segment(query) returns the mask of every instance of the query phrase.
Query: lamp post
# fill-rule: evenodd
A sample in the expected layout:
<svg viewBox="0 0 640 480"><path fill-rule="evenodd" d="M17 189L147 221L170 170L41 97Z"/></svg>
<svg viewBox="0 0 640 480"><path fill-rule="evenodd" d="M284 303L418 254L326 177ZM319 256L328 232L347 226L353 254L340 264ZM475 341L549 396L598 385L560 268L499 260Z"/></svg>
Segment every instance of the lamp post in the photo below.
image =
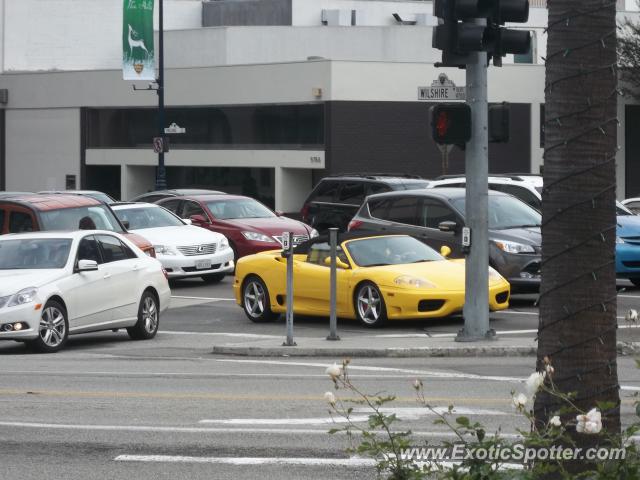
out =
<svg viewBox="0 0 640 480"><path fill-rule="evenodd" d="M158 0L159 12L159 30L158 53L158 74L157 81L158 109L158 135L161 140L161 146L158 150L158 163L157 167L155 189L158 190L163 190L167 188L166 179L166 174L164 158L164 154L167 150L165 131L164 132L165 120L164 91L164 59L163 42L164 38L163 23L163 0Z"/></svg>

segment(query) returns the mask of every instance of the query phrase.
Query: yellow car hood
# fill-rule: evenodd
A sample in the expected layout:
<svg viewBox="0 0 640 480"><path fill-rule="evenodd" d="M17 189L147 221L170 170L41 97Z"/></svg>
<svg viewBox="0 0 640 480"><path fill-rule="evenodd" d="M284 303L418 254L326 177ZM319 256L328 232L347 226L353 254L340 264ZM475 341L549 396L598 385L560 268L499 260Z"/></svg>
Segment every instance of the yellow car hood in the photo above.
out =
<svg viewBox="0 0 640 480"><path fill-rule="evenodd" d="M415 277L426 280L440 289L446 290L457 291L464 290L465 286L465 267L464 260L449 260L425 262L364 268L367 272L367 276L381 285L392 287L397 287L402 285L398 285L393 281L400 276L405 275ZM489 276L489 284L493 285L505 281L495 274ZM417 287L407 287L414 289Z"/></svg>

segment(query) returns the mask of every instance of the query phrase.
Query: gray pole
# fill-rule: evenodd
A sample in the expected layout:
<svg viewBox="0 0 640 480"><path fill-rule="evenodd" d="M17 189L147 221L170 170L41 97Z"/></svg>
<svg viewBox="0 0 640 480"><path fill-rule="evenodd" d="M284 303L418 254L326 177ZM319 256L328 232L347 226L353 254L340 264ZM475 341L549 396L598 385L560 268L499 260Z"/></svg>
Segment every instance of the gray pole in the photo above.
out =
<svg viewBox="0 0 640 480"><path fill-rule="evenodd" d="M161 150L158 154L158 163L156 175L156 181L155 190L163 190L167 188L166 179L166 173L164 157L165 144L166 138L164 130L165 126L164 84L164 44L163 11L163 0L159 0L158 6L159 10L158 63L159 70L157 79L158 111L158 134L162 139L163 146Z"/></svg>
<svg viewBox="0 0 640 480"><path fill-rule="evenodd" d="M471 108L472 136L466 147L465 163L466 179L466 224L471 230L471 242L470 251L466 259L464 321L464 328L457 334L456 341L465 342L493 338L496 333L490 329L489 318L488 291L488 266L489 250L488 227L488 111L487 88L487 52L473 53L474 60L466 67L467 101ZM476 19L476 23L486 25L486 19Z"/></svg>
<svg viewBox="0 0 640 480"><path fill-rule="evenodd" d="M339 336L337 334L337 256L337 244L338 228L333 227L329 229L330 251L330 257L331 261L330 268L330 332L327 340L335 341L340 340Z"/></svg>
<svg viewBox="0 0 640 480"><path fill-rule="evenodd" d="M294 262L293 253L293 232L288 232L289 239L286 266L286 340L283 346L296 346L293 337L293 322L294 318L293 305L293 260Z"/></svg>

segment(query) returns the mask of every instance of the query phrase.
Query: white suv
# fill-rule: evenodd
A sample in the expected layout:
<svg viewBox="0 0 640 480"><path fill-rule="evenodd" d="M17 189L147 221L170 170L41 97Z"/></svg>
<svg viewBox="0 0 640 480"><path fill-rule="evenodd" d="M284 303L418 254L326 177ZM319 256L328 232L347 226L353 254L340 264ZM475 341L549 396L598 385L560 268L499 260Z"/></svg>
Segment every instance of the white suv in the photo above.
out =
<svg viewBox="0 0 640 480"><path fill-rule="evenodd" d="M542 176L531 174L505 174L503 175L493 175L488 177L488 184L490 189L503 192L514 196L535 209L541 212ZM444 176L429 182L428 188L455 187L466 187L466 176Z"/></svg>

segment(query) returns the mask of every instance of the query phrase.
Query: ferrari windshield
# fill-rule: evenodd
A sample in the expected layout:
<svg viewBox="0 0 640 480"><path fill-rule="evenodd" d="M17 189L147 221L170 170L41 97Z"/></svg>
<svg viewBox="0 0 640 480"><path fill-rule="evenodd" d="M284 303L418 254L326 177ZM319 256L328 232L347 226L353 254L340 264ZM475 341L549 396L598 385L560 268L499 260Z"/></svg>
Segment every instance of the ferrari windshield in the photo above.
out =
<svg viewBox="0 0 640 480"><path fill-rule="evenodd" d="M72 241L69 239L61 239L50 238L46 239L26 239L4 240L0 241L0 270L27 269L61 269L66 265L70 250Z"/></svg>
<svg viewBox="0 0 640 480"><path fill-rule="evenodd" d="M443 260L444 258L433 249L412 237L406 236L385 236L381 237L369 238L350 241L346 243L346 247L355 263L359 266L366 267L404 264Z"/></svg>

